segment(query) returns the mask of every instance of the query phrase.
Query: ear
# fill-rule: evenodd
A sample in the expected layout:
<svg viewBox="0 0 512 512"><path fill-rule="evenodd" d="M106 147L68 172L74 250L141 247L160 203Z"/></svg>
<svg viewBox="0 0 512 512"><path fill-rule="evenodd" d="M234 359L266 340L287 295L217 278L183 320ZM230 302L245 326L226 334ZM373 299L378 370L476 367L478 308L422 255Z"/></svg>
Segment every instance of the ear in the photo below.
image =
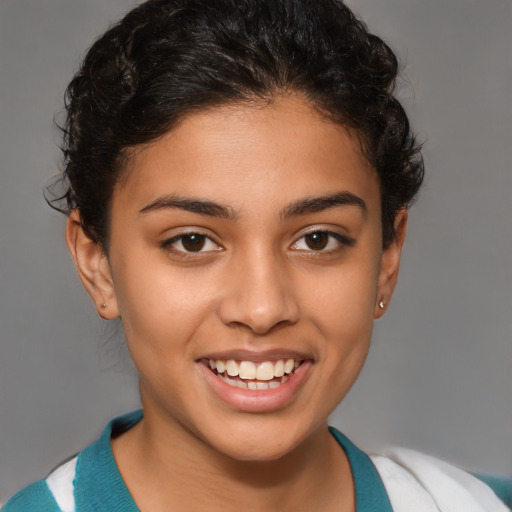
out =
<svg viewBox="0 0 512 512"><path fill-rule="evenodd" d="M376 318L382 317L385 312L390 301L397 282L401 257L402 248L405 240L408 216L406 209L399 211L395 219L394 226L396 236L389 246L383 249L381 260L374 316Z"/></svg>
<svg viewBox="0 0 512 512"><path fill-rule="evenodd" d="M67 222L65 236L67 245L75 264L77 271L82 283L94 302L99 315L105 319L112 319L119 316L119 311L109 261L100 244L92 240L84 231L78 210L74 210L70 215Z"/></svg>

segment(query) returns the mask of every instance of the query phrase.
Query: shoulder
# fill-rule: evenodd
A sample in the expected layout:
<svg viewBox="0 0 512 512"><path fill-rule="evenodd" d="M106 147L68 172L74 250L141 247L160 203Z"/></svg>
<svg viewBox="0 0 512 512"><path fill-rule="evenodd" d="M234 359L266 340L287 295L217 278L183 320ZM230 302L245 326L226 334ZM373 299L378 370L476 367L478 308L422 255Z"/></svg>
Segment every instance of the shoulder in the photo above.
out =
<svg viewBox="0 0 512 512"><path fill-rule="evenodd" d="M138 510L123 482L112 453L110 443L111 436L119 435L137 423L142 417L142 411L135 411L111 421L105 428L99 439L78 454L60 465L45 479L39 481L23 489L9 499L0 512L72 512L76 510L121 510L125 512Z"/></svg>
<svg viewBox="0 0 512 512"><path fill-rule="evenodd" d="M61 511L48 486L46 480L40 480L26 487L11 497L0 510L3 512L59 512Z"/></svg>
<svg viewBox="0 0 512 512"><path fill-rule="evenodd" d="M9 499L2 509L2 512L70 512L74 510L74 499L73 495L75 475L77 462L77 456L64 463L54 470L50 474L47 478L34 483L23 489Z"/></svg>
<svg viewBox="0 0 512 512"><path fill-rule="evenodd" d="M394 511L398 512L413 510L424 512L443 510L449 510L455 512L505 512L509 510L502 500L497 497L497 493L489 480L485 483L479 478L459 468L434 457L413 450L393 447L380 454L371 456L372 461L377 469L386 489ZM506 486L507 480L503 478L500 482L502 486ZM505 499L503 493L499 493L501 498ZM512 480L507 483L512 486Z"/></svg>

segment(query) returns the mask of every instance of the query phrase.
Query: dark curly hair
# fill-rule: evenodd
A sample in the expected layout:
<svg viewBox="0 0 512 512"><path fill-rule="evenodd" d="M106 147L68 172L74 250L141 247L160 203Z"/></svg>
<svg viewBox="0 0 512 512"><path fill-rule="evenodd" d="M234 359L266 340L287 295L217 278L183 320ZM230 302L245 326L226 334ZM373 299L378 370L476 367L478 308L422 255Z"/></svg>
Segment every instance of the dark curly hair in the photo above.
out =
<svg viewBox="0 0 512 512"><path fill-rule="evenodd" d="M66 121L63 125L64 169L60 179L65 191L50 202L55 208L68 214L75 209L79 210L83 227L89 237L107 249L110 204L113 191L133 147L153 141L174 127L188 113L222 104L249 101L271 102L279 93L288 92L299 93L323 115L349 128L360 140L363 153L375 169L380 179L384 247L394 239L394 220L398 211L411 203L423 180L423 166L419 146L411 132L405 110L393 95L398 67L394 53L380 38L368 32L366 26L338 0L149 0L136 7L95 42L88 52L80 69L66 90Z"/></svg>

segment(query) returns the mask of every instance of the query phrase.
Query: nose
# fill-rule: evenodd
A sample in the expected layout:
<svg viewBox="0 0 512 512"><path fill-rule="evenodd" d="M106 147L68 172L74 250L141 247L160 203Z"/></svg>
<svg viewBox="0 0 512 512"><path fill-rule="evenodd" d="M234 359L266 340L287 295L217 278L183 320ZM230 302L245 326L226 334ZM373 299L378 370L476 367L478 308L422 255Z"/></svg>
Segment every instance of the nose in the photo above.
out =
<svg viewBox="0 0 512 512"><path fill-rule="evenodd" d="M279 262L279 258L270 253L264 254L260 253L249 257L241 258L236 264L230 265L230 271L224 292L218 306L218 313L223 323L227 325L233 325L244 326L259 335L266 334L278 325L292 324L296 323L299 317L299 304L295 294L290 272Z"/></svg>

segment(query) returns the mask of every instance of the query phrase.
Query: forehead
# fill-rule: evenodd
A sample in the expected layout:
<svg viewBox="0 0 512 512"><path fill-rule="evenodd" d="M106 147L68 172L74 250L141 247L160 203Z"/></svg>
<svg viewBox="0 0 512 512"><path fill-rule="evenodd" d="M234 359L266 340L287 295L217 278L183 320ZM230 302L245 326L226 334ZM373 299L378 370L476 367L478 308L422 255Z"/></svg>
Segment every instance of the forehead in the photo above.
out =
<svg viewBox="0 0 512 512"><path fill-rule="evenodd" d="M230 206L240 212L253 206L261 209L261 203L272 204L291 202L297 197L325 195L337 190L347 190L356 195L366 197L365 202L380 203L377 174L363 155L357 138L344 127L325 119L300 97L277 98L270 104L242 104L218 107L189 115L176 127L159 140L135 152L127 166L125 178L114 192L114 202L140 209L163 194L176 194L214 199Z"/></svg>

